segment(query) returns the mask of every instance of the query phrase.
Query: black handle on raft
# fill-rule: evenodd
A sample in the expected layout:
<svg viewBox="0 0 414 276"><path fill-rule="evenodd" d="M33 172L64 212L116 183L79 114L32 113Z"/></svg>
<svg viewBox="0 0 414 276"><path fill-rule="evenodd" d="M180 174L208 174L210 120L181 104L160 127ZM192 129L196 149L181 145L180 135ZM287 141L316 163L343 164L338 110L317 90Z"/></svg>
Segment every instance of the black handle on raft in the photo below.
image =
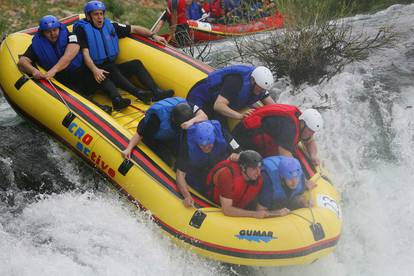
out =
<svg viewBox="0 0 414 276"><path fill-rule="evenodd" d="M189 223L189 225L190 225L198 229L200 228L207 215L200 210L197 210L193 215Z"/></svg>
<svg viewBox="0 0 414 276"><path fill-rule="evenodd" d="M22 75L16 82L14 85L17 90L21 90L19 89L29 80L31 79L27 76L25 75Z"/></svg>
<svg viewBox="0 0 414 276"><path fill-rule="evenodd" d="M69 126L73 121L76 117L75 113L69 112L65 117L62 122L62 125L66 127L67 129Z"/></svg>
<svg viewBox="0 0 414 276"><path fill-rule="evenodd" d="M314 240L317 241L321 240L325 238L325 234L322 225L319 223L314 223L309 226L313 234Z"/></svg>
<svg viewBox="0 0 414 276"><path fill-rule="evenodd" d="M133 165L133 161L132 163L129 159L125 159L121 164L118 169L118 172L125 176L131 168Z"/></svg>

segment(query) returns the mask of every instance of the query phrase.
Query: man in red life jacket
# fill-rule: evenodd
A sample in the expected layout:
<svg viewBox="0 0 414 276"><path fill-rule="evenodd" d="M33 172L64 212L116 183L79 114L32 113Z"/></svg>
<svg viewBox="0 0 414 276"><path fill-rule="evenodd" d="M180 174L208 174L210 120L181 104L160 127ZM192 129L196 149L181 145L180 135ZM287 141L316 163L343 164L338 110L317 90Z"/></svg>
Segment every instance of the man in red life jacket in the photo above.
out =
<svg viewBox="0 0 414 276"><path fill-rule="evenodd" d="M263 218L273 215L266 210L262 210L254 211L245 209L248 205L254 201L262 188L263 184L261 173L262 158L259 153L251 150L240 152L239 160L237 162L229 160L225 160L220 162L212 169L207 178L207 188L209 195L217 204L221 205L224 214L228 216L241 217L248 217Z"/></svg>
<svg viewBox="0 0 414 276"><path fill-rule="evenodd" d="M206 0L203 5L203 11L204 9L205 13L209 13L209 21L213 21L216 22L221 20L222 21L224 20L225 12L224 8L224 4L223 0Z"/></svg>
<svg viewBox="0 0 414 276"><path fill-rule="evenodd" d="M191 39L189 35L189 27L187 21L188 20L186 12L186 8L192 4L193 0L168 0L168 7L166 16L168 16L170 25L168 41L173 40L177 42L178 46L183 47L191 43Z"/></svg>
<svg viewBox="0 0 414 276"><path fill-rule="evenodd" d="M276 104L258 108L235 127L233 134L239 143L243 148L251 148L256 150L264 157L277 155L281 155L291 157L297 152L297 143L301 141L307 149L313 165L317 167L320 163L317 153L317 146L313 136L317 132L323 128L323 120L321 115L316 109L306 109L303 113L295 106L280 104Z"/></svg>

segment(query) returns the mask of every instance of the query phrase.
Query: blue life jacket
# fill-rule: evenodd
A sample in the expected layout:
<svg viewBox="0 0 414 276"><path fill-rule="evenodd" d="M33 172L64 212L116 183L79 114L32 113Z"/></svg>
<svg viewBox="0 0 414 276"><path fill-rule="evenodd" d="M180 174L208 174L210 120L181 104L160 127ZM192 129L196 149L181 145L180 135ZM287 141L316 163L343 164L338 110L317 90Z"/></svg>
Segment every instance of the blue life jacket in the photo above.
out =
<svg viewBox="0 0 414 276"><path fill-rule="evenodd" d="M69 33L65 25L61 24L59 28L59 37L54 45L45 37L44 37L39 30L34 36L32 40L32 47L38 59L41 66L47 70L51 69L54 65L58 63L59 59L63 56L68 43L68 39ZM70 72L82 66L83 62L82 56L80 51L71 62L70 65L63 70Z"/></svg>
<svg viewBox="0 0 414 276"><path fill-rule="evenodd" d="M192 164L196 167L202 168L209 164L209 161L214 163L213 165L226 158L229 151L229 148L227 143L222 132L221 125L217 120L211 120L207 122L210 122L214 126L215 130L215 139L214 146L211 152L207 154L203 152L197 143L196 135L196 131L195 125L191 126L187 131L187 139L189 159L190 159Z"/></svg>
<svg viewBox="0 0 414 276"><path fill-rule="evenodd" d="M298 184L295 189L291 192L289 196L286 193L283 187L281 182L282 180L280 176L278 171L280 162L283 158L288 158L283 156L270 156L272 157L267 157L263 159L262 173L264 170L269 177L272 183L264 183L265 186L271 184L273 188L273 193L272 197L274 201L279 201L277 202L286 201L292 199L297 196L303 193L305 189L304 180L304 175L302 174Z"/></svg>
<svg viewBox="0 0 414 276"><path fill-rule="evenodd" d="M226 12L228 12L233 11L232 13L233 15L237 16L241 16L241 9L240 11L241 1L239 0L224 0L224 4ZM238 9L239 10L234 11L233 12L234 9Z"/></svg>
<svg viewBox="0 0 414 276"><path fill-rule="evenodd" d="M119 51L119 40L115 29L113 25L106 17L102 28L100 29L95 28L91 23L86 20L80 20L75 23L74 28L75 30L79 27L83 28L85 32L87 37L89 53L91 57L95 64L102 64L107 61L112 62L117 58Z"/></svg>
<svg viewBox="0 0 414 276"><path fill-rule="evenodd" d="M251 80L251 75L255 67L252 66L237 65L233 66L230 66L219 69L209 74L207 78L197 84L190 92L187 99L201 107L202 107L206 104L213 104L217 98L220 91L220 86L222 85L223 79L226 75L233 74L237 74L241 75L243 80L242 87L235 102L230 102L229 107L235 110L240 110L258 101L262 97L262 93L256 95L252 92L253 86Z"/></svg>
<svg viewBox="0 0 414 276"><path fill-rule="evenodd" d="M147 123L151 115L155 114L159 118L160 122L160 127L154 138L162 141L169 140L173 138L178 135L177 130L174 129L171 124L171 113L174 107L179 104L187 101L183 98L177 97L167 98L162 100L155 103L147 110L145 115L144 122Z"/></svg>
<svg viewBox="0 0 414 276"><path fill-rule="evenodd" d="M202 11L201 7L198 3L194 2L193 1L191 5L186 7L186 13L187 19L193 20L197 20L201 18L203 14Z"/></svg>

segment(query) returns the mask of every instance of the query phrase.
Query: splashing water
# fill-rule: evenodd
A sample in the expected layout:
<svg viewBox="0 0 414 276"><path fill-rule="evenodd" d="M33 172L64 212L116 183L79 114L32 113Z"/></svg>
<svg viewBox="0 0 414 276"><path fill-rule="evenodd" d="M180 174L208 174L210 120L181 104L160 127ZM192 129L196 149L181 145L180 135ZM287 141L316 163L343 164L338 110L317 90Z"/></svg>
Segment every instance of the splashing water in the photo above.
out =
<svg viewBox="0 0 414 276"><path fill-rule="evenodd" d="M307 266L272 268L243 268L235 271L216 262L206 260L174 245L150 219L110 189L108 183L101 179L93 180L93 170L85 167L84 163L74 158L49 138L49 146L41 153L49 159L65 159L53 169L61 172L65 181L72 183L70 191L57 189L61 180L57 179L46 197L20 188L15 179L15 169L16 156L8 150L0 150L0 189L0 275L161 275L189 275L244 274L267 275L410 275L414 269L412 260L414 221L414 191L411 187L414 176L414 79L414 5L405 6L397 5L373 15L361 15L346 19L356 29L374 33L377 28L392 22L401 34L396 47L371 54L366 61L349 65L329 82L316 86L304 86L301 94L293 96L281 80L274 90L279 96L279 102L295 104L305 107L325 105L330 107L322 112L326 127L317 137L320 156L343 198L344 223L342 236L335 253ZM17 138L23 130L36 141L45 137L37 131L33 134L31 128L15 115L4 99L0 98L0 128L9 136Z"/></svg>

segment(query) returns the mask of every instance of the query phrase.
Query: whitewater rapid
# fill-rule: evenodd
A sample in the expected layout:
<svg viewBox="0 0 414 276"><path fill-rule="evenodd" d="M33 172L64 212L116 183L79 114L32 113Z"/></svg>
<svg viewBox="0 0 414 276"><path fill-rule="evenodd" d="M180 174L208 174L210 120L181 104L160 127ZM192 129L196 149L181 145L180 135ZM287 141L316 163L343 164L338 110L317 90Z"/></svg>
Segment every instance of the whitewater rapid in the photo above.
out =
<svg viewBox="0 0 414 276"><path fill-rule="evenodd" d="M54 178L46 196L23 189L16 179L14 150L2 150L0 157L1 172L0 185L0 275L216 275L221 274L254 275L411 275L414 271L414 238L414 191L412 187L414 176L414 59L414 5L405 6L397 5L373 15L360 15L346 19L357 30L365 29L368 34L373 34L378 27L385 25L393 25L400 35L394 47L372 53L366 61L349 65L343 71L328 82L315 86L302 86L302 93L292 96L290 87L281 79L274 89L280 103L298 104L303 107L320 106L329 107L322 111L326 127L317 137L320 156L334 183L342 195L342 206L344 222L342 236L334 253L310 265L304 266L273 268L232 268L200 257L174 245L149 218L116 193L107 181L98 176L82 161L41 132L37 131L14 113L3 97L0 98L0 125L10 139L7 145L19 144L22 132L32 140L31 147L38 147L38 143L44 144L40 151L61 175L57 177L50 174L45 177ZM43 174L40 169L34 173Z"/></svg>

